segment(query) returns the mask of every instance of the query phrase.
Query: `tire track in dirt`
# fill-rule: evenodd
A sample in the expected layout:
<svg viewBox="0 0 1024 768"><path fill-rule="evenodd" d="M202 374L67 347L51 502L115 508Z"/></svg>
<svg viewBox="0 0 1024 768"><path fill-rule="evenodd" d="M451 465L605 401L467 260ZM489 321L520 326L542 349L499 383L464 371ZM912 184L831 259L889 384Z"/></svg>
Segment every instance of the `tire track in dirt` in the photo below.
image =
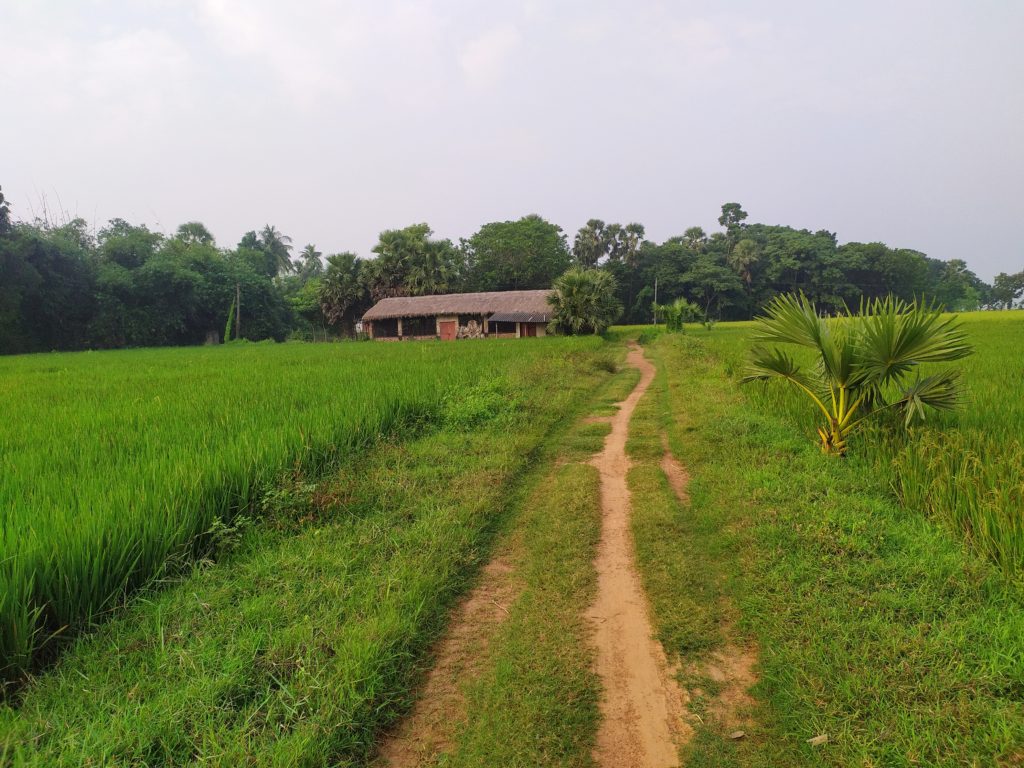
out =
<svg viewBox="0 0 1024 768"><path fill-rule="evenodd" d="M507 551L484 565L479 583L455 611L447 632L435 649L434 664L411 712L380 744L373 766L407 768L433 764L437 755L452 749L455 727L465 715L465 696L461 683L477 673L491 639L509 615L509 608L522 589L515 577L512 554Z"/></svg>
<svg viewBox="0 0 1024 768"><path fill-rule="evenodd" d="M633 344L626 360L641 371L640 381L611 419L612 428L602 451L590 461L599 470L601 479L602 534L595 563L598 579L598 596L586 614L592 626L592 639L596 652L596 670L605 689L601 704L602 720L593 757L601 768L666 768L679 765L678 750L693 731L683 717L685 698L666 659L663 648L654 636L648 604L636 565L630 525L631 506L627 478L630 463L625 450L630 419L636 406L655 376L654 366L644 358L641 349Z"/></svg>

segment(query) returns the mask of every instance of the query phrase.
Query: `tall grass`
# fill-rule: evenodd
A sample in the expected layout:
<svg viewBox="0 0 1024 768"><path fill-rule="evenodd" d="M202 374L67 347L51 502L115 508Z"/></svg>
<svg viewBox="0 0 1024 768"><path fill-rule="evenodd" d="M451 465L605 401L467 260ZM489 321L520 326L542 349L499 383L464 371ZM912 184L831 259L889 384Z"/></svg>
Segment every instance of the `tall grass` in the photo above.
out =
<svg viewBox="0 0 1024 768"><path fill-rule="evenodd" d="M126 595L165 573L168 565L207 553L215 526L252 507L282 472L292 468L314 473L339 454L358 451L382 434L438 419L451 393L543 356L575 354L601 343L595 339L544 340L454 344L241 345L209 348L38 355L0 359L0 398L5 412L0 428L0 680L10 681L124 600Z"/></svg>
<svg viewBox="0 0 1024 768"><path fill-rule="evenodd" d="M1010 575L1024 574L1024 333L1024 311L966 313L960 316L977 354L955 364L963 371L968 394L967 402L955 412L929 415L928 421L906 433L881 424L854 438L851 459L870 471L881 472L906 508L924 513L959 532ZM784 415L813 439L816 416L799 395L786 386L775 384L750 388L748 397L754 405ZM736 373L742 368L749 346L749 323L728 323L701 337Z"/></svg>

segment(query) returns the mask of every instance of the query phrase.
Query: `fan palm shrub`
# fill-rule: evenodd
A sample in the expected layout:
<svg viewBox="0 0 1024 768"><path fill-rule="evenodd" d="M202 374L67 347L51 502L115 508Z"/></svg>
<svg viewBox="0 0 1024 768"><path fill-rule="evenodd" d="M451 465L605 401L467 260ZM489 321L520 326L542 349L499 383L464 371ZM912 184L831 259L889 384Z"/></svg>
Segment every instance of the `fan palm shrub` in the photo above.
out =
<svg viewBox="0 0 1024 768"><path fill-rule="evenodd" d="M583 269L576 267L570 269L554 281L552 292L547 299L552 308L553 319L550 325L552 331L569 335L591 334L602 334L621 315L622 306L616 297L617 283L610 273L600 269Z"/></svg>
<svg viewBox="0 0 1024 768"><path fill-rule="evenodd" d="M916 301L910 303L891 296L861 304L860 311L829 320L819 316L812 302L802 295L785 294L772 299L759 319L753 337L755 343L743 383L772 379L786 380L808 396L825 418L818 431L824 453L845 456L848 437L866 419L885 410L901 410L906 427L925 418L927 408L946 410L957 407L963 397L959 371L949 368L921 378L919 364L953 361L970 355L973 350L956 319L943 317L941 308ZM785 349L775 345L794 345L810 349L816 358L812 367L802 367Z"/></svg>
<svg viewBox="0 0 1024 768"><path fill-rule="evenodd" d="M656 318L660 317L665 320L667 332L685 333L685 323L698 320L701 316L700 308L683 298L678 298L670 304L661 305L655 304L654 309Z"/></svg>

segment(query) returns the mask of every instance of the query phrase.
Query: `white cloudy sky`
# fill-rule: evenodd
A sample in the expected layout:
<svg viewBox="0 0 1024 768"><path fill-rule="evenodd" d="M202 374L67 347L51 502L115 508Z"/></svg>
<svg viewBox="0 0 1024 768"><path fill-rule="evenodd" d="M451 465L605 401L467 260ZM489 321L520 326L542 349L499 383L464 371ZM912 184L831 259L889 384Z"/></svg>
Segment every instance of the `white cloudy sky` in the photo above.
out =
<svg viewBox="0 0 1024 768"><path fill-rule="evenodd" d="M427 220L442 237L468 236L482 223L538 212L572 233L589 217L645 223L649 237L659 241L696 223L713 229L721 202L739 201L756 221L835 231L842 240L878 241L920 249L938 258L964 258L983 277L1024 268L1024 4L1015 0L662 2L586 0L496 2L271 0L0 0L0 184L22 219L48 205L97 223L116 216L168 230L185 220L202 219L225 246L268 221L303 244L368 254L379 230Z"/></svg>

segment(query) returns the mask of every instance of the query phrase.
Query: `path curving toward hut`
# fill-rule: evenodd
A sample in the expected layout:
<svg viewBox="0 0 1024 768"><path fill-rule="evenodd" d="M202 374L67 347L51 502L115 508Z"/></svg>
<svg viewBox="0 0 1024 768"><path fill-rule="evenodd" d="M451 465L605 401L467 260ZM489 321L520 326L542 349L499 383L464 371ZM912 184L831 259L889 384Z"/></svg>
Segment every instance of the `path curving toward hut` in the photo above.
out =
<svg viewBox="0 0 1024 768"><path fill-rule="evenodd" d="M678 749L689 736L690 728L683 717L685 698L667 662L665 652L654 635L648 603L636 565L630 524L631 506L627 477L630 465L626 450L629 423L637 404L654 378L655 369L636 345L631 346L627 362L641 371L641 379L614 416L602 451L591 460L601 476L602 535L595 562L598 579L598 595L586 615L592 626L592 639L596 652L596 668L604 689L601 705L602 720L594 753L595 762L604 768L666 768L679 765Z"/></svg>

